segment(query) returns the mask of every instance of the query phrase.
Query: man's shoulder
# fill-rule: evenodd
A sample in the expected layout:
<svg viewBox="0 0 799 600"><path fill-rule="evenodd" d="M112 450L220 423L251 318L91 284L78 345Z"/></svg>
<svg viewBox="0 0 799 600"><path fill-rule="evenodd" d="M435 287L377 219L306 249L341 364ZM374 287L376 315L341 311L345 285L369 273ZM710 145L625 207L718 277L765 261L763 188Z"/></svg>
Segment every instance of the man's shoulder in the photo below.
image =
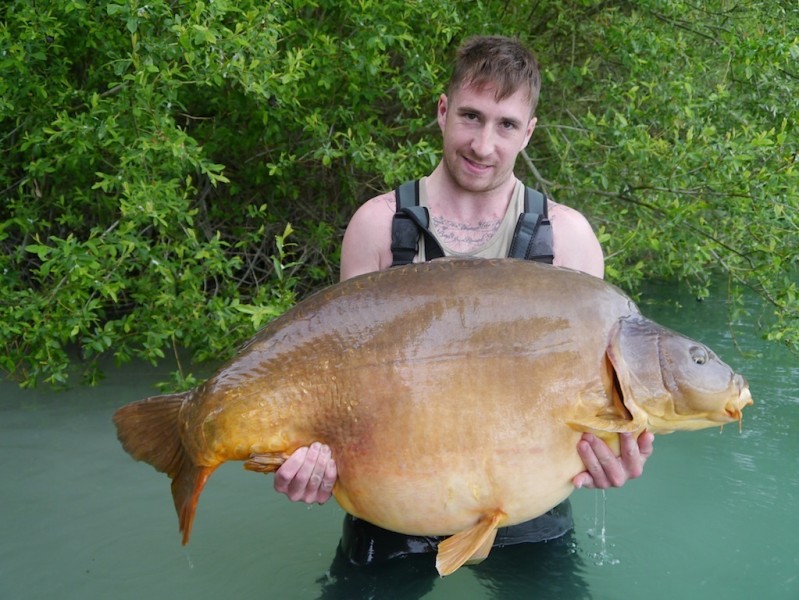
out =
<svg viewBox="0 0 799 600"><path fill-rule="evenodd" d="M388 214L393 215L396 209L395 196L394 190L392 190L378 195L371 198L366 201L359 207L358 211L362 210L373 215L380 214Z"/></svg>
<svg viewBox="0 0 799 600"><path fill-rule="evenodd" d="M382 225L390 222L396 210L395 203L394 192L390 191L376 196L364 202L356 211L351 218L347 229L373 228L377 224L378 228Z"/></svg>
<svg viewBox="0 0 799 600"><path fill-rule="evenodd" d="M589 221L580 211L566 205L550 201L548 207L550 220L552 224L555 256L554 264L579 270L602 278L604 271L604 261L602 249Z"/></svg>
<svg viewBox="0 0 799 600"><path fill-rule="evenodd" d="M374 197L366 201L358 208L348 224L343 240L341 260L341 278L346 279L358 274L388 268L391 264L391 224L395 210L394 192L392 191Z"/></svg>
<svg viewBox="0 0 799 600"><path fill-rule="evenodd" d="M581 228L590 227L588 220L579 210L558 202L553 201L551 198L547 198L548 202L548 214L553 226L561 228Z"/></svg>

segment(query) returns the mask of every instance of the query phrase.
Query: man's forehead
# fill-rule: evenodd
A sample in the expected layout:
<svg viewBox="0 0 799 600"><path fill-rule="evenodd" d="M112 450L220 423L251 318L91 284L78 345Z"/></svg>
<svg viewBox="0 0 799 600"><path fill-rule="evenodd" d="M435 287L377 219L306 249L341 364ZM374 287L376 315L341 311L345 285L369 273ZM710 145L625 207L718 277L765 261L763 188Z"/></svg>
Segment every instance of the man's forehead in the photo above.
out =
<svg viewBox="0 0 799 600"><path fill-rule="evenodd" d="M532 108L528 91L518 87L513 93L503 98L498 98L498 88L492 81L481 84L468 83L455 89L450 92L450 99L457 105L467 106L479 102L484 102L489 98L496 104L503 104L503 108L509 109L515 105L531 114Z"/></svg>

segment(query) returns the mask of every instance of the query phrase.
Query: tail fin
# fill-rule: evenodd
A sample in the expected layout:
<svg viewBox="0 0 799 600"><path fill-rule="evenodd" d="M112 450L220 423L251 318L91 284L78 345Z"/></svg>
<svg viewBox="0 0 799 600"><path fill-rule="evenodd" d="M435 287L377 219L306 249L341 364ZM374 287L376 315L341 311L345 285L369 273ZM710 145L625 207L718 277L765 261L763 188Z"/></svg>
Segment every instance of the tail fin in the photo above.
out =
<svg viewBox="0 0 799 600"><path fill-rule="evenodd" d="M157 396L129 404L117 410L113 418L122 447L135 459L146 462L172 479L172 495L180 523L180 530L183 534L183 544L188 543L199 496L208 478L217 466L209 467L195 465L183 446L179 428L179 410L192 392L185 392L176 394Z"/></svg>

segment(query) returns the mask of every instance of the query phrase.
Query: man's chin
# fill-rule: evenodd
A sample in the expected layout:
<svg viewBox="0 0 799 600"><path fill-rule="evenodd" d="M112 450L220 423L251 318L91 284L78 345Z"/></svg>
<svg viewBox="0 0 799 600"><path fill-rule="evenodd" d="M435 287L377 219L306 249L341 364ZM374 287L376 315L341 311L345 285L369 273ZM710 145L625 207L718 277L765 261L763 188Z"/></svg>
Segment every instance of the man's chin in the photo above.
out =
<svg viewBox="0 0 799 600"><path fill-rule="evenodd" d="M477 173L472 169L467 167L462 169L456 174L455 181L461 188L467 191L475 193L481 193L489 191L496 187L495 182L492 177L493 173L489 169L482 173Z"/></svg>
<svg viewBox="0 0 799 600"><path fill-rule="evenodd" d="M472 176L470 177L462 177L456 181L462 189L468 192L477 194L480 193L489 193L497 187L495 182L486 177L476 177Z"/></svg>

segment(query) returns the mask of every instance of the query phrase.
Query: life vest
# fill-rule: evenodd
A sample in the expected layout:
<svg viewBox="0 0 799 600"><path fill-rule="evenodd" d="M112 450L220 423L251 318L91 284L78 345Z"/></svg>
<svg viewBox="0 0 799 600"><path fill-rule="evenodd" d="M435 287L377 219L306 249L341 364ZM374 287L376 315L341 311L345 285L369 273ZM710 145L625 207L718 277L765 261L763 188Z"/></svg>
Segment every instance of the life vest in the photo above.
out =
<svg viewBox="0 0 799 600"><path fill-rule="evenodd" d="M396 209L392 222L392 239L393 267L412 263L418 251L419 239L424 235L425 245L425 259L430 260L444 256L444 251L429 229L429 213L426 207L419 206L419 179L401 184L395 191ZM547 211L547 201L544 195L529 187L525 187L524 198L524 212L519 215L507 257L530 260L551 264L554 258L552 230Z"/></svg>

